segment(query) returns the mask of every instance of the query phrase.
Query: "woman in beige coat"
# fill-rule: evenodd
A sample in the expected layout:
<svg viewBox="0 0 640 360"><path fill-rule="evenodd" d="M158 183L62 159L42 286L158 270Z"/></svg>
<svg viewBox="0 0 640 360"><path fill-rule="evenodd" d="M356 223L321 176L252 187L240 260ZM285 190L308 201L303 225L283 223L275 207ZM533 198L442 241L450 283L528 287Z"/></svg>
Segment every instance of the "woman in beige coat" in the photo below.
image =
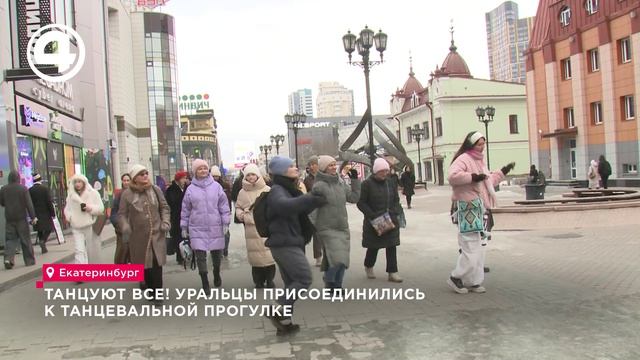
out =
<svg viewBox="0 0 640 360"><path fill-rule="evenodd" d="M158 289L163 287L162 268L166 262L166 234L170 229L170 211L162 191L151 183L147 169L141 165L134 165L130 172L132 179L128 189L122 192L118 214L119 219L118 223L123 236L123 243L128 244L130 253L131 264L144 264L145 272L145 284L147 289ZM154 300L154 304L159 305L162 301Z"/></svg>
<svg viewBox="0 0 640 360"><path fill-rule="evenodd" d="M258 233L255 224L251 208L255 201L261 193L270 191L270 187L266 185L264 178L261 175L258 167L253 164L248 164L245 169L242 189L239 193L236 205L236 216L238 220L244 223L246 243L249 263L252 267L252 275L256 288L262 288L266 287L271 288L275 286L273 282L275 275L276 268L274 260L269 249L264 244L266 239L261 237Z"/></svg>

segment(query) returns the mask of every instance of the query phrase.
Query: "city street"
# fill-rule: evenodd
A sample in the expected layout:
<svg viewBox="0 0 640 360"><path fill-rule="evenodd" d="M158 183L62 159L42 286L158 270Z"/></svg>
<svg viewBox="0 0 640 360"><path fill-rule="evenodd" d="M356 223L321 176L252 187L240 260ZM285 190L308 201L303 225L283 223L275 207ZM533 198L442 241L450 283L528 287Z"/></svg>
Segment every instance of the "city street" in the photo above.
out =
<svg viewBox="0 0 640 360"><path fill-rule="evenodd" d="M346 271L345 288L419 288L427 294L425 300L324 302L302 301L297 302L294 320L303 327L298 334L279 338L269 321L259 317L229 318L69 318L44 316L45 294L31 280L0 293L0 358L12 359L323 359L628 359L640 359L640 264L638 260L640 241L635 226L620 228L606 227L606 219L592 219L601 226L578 229L569 224L563 229L543 229L526 232L494 232L487 254L487 264L491 269L485 280L486 293L458 295L445 282L456 261L457 252L456 229L448 219L450 187L430 187L428 191L418 190L411 210L405 209L409 226L401 232L401 244L398 251L400 275L406 280L400 285L386 281L384 253L379 254L375 280L366 279L363 267L364 249L360 246L362 217L355 206L349 206L352 240L351 267ZM251 270L248 264L241 227L233 223L230 257L224 261L223 288L252 288ZM183 270L172 257L164 271L166 288L200 287L197 272ZM524 197L520 188L505 187L497 194L502 205ZM115 245L103 247L102 260L111 262ZM314 267L314 287L322 287L322 274ZM83 287L117 286L93 283L78 286ZM77 286L44 284L49 287ZM138 285L125 284L120 286L131 288ZM277 274L277 285L283 285Z"/></svg>

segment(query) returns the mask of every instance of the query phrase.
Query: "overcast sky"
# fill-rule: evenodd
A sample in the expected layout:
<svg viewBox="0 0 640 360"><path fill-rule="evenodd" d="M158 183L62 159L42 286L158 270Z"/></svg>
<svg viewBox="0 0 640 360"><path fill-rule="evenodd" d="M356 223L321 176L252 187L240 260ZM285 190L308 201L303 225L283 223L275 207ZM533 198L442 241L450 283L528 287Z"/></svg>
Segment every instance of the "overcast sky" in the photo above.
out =
<svg viewBox="0 0 640 360"><path fill-rule="evenodd" d="M357 34L366 24L375 31L382 29L388 36L388 47L384 54L385 63L371 70L372 107L374 114L388 114L390 96L408 77L410 51L416 76L425 86L429 74L447 55L450 42L450 20L454 21L456 44L475 78L489 78L485 23L485 13L502 4L502 0L396 0L235 0L231 1L189 0L172 0L160 10L176 17L176 30L180 94L210 93L217 120L223 160L228 167L233 161L234 142L251 141L257 146L268 142L271 134L287 134L283 116L288 112L287 96L293 91L302 88L312 88L315 103L319 81L337 81L354 91L356 115L361 115L366 109L363 70L359 67L349 65L340 40L348 29ZM538 0L518 0L520 17L535 16ZM376 51L371 59L380 59Z"/></svg>

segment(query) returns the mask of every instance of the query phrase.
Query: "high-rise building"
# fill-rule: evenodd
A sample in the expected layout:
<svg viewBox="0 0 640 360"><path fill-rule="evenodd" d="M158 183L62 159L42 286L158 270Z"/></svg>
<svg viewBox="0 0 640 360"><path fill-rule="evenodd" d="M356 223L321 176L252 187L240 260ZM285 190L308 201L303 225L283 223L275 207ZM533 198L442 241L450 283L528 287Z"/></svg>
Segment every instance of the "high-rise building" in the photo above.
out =
<svg viewBox="0 0 640 360"><path fill-rule="evenodd" d="M524 53L528 46L529 36L533 26L534 17L519 19L518 8L517 3L510 1L506 1L492 11L485 14L486 20L486 26L490 72L490 79L494 80L524 83L526 78L526 70Z"/></svg>
<svg viewBox="0 0 640 360"><path fill-rule="evenodd" d="M540 0L535 24L526 57L527 73L526 84L530 134L531 163L555 180L586 180L590 162L604 155L611 165L612 172L609 185L626 186L640 183L638 168L640 164L640 127L638 123L638 96L640 89L640 18L637 14L639 1L553 0Z"/></svg>
<svg viewBox="0 0 640 360"><path fill-rule="evenodd" d="M316 101L318 118L349 116L353 116L354 114L353 90L348 89L336 82L321 82L319 85L319 91Z"/></svg>
<svg viewBox="0 0 640 360"><path fill-rule="evenodd" d="M175 50L174 21L172 16L158 12L153 12L133 4L115 0L108 0L108 53L110 94L112 98L112 111L117 124L119 169L124 174L133 164L144 164L155 179L159 176L170 180L178 170L184 169L180 138L180 127L177 88L177 67Z"/></svg>
<svg viewBox="0 0 640 360"><path fill-rule="evenodd" d="M312 89L300 89L290 94L288 99L289 109L289 114L293 114L296 113L300 114L304 114L309 117L313 117Z"/></svg>

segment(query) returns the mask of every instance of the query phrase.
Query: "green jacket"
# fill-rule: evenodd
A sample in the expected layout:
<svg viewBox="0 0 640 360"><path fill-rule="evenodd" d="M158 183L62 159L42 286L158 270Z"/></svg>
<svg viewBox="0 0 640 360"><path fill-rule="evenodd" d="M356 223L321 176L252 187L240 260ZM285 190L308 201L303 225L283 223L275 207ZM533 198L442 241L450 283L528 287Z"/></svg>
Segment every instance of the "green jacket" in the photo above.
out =
<svg viewBox="0 0 640 360"><path fill-rule="evenodd" d="M315 182L312 191L313 194L321 194L327 199L328 203L313 212L310 217L316 228L316 236L323 245L325 250L328 266L331 267L341 263L347 267L349 266L350 244L350 235L346 203L357 203L360 196L360 181L356 179L352 179L350 186L344 183L337 175L331 176L319 171L315 178Z"/></svg>

